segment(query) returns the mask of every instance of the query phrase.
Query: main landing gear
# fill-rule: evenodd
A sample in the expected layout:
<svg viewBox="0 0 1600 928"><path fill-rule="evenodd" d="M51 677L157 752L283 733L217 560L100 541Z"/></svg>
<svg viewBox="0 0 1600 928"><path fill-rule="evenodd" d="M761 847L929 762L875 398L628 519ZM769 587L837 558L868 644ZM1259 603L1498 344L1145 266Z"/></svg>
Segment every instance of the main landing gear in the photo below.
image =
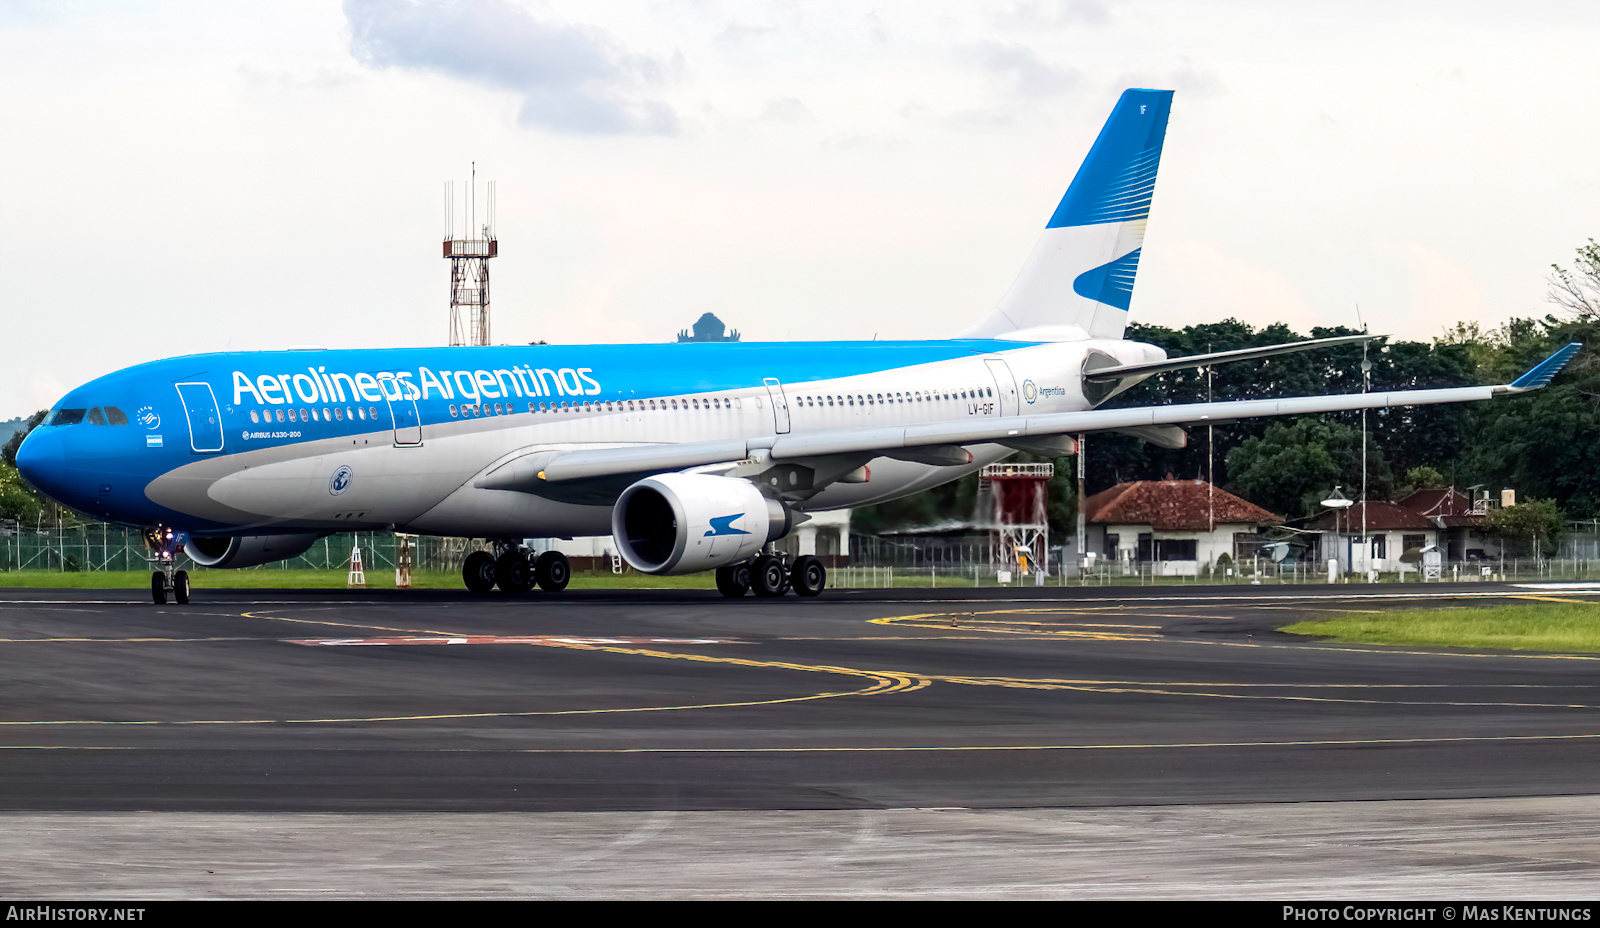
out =
<svg viewBox="0 0 1600 928"><path fill-rule="evenodd" d="M792 590L798 596L811 597L819 595L826 586L826 570L818 557L806 555L795 558L790 565L784 555L763 554L746 563L716 569L716 582L719 592L730 598L738 598L751 591L759 598L777 598Z"/></svg>
<svg viewBox="0 0 1600 928"><path fill-rule="evenodd" d="M190 597L189 575L185 570L176 570L177 556L184 551L178 535L172 528L160 527L144 532L149 561L155 568L151 576L151 591L153 604L167 604L169 593L176 604L184 605L189 603Z"/></svg>
<svg viewBox="0 0 1600 928"><path fill-rule="evenodd" d="M496 541L493 552L478 551L468 555L463 564L463 579L468 590L475 594L486 594L496 587L507 593L526 593L536 586L545 592L554 593L565 589L571 578L570 564L566 556L557 551L548 551L537 555L520 545Z"/></svg>

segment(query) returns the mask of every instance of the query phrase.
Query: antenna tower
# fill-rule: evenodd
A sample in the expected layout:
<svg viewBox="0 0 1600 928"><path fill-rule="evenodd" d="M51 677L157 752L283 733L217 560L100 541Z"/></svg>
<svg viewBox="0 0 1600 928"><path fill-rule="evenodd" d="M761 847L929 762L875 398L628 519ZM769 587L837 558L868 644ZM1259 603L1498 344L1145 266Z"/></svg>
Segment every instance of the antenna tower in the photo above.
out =
<svg viewBox="0 0 1600 928"><path fill-rule="evenodd" d="M445 231L442 255L451 261L449 340L450 346L485 346L490 344L490 298L488 261L497 256L497 239L495 229L495 181L487 181L486 204L481 223L477 212L475 169L474 161L471 178L464 191L462 235L457 237L455 183L451 181L445 184Z"/></svg>

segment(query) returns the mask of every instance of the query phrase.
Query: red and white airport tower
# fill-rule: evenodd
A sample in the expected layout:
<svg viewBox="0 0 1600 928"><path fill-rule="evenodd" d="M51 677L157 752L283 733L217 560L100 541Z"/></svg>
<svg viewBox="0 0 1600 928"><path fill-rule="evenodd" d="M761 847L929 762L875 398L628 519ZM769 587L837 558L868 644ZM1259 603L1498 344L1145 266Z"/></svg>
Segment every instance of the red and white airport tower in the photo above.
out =
<svg viewBox="0 0 1600 928"><path fill-rule="evenodd" d="M1054 475L1054 463L999 463L986 466L980 470L980 494L986 493L990 504L991 557L995 570L1014 571L1021 576L1042 576L1048 574L1049 533L1047 512L1049 484Z"/></svg>

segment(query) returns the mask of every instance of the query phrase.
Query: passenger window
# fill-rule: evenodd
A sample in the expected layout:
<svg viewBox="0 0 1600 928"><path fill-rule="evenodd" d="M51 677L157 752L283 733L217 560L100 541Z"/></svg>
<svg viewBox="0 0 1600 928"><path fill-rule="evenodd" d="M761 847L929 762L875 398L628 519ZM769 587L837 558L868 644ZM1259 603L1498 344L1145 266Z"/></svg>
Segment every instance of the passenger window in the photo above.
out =
<svg viewBox="0 0 1600 928"><path fill-rule="evenodd" d="M255 410L253 408L250 412L250 419L252 423L259 423L259 413Z"/></svg>
<svg viewBox="0 0 1600 928"><path fill-rule="evenodd" d="M370 407L370 418L374 420L378 419L378 411L376 407Z"/></svg>
<svg viewBox="0 0 1600 928"><path fill-rule="evenodd" d="M304 422L308 421L308 410L302 407L299 411L299 421Z"/></svg>

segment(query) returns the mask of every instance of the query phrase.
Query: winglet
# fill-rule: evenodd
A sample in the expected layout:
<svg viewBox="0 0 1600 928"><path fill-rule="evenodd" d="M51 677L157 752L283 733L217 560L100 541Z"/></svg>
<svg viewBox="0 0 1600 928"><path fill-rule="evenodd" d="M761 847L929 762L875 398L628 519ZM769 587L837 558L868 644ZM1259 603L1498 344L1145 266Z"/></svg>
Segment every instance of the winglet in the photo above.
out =
<svg viewBox="0 0 1600 928"><path fill-rule="evenodd" d="M1569 343L1519 377L1508 386L1508 391L1523 392L1545 387L1559 371L1563 369L1582 347L1580 343Z"/></svg>

